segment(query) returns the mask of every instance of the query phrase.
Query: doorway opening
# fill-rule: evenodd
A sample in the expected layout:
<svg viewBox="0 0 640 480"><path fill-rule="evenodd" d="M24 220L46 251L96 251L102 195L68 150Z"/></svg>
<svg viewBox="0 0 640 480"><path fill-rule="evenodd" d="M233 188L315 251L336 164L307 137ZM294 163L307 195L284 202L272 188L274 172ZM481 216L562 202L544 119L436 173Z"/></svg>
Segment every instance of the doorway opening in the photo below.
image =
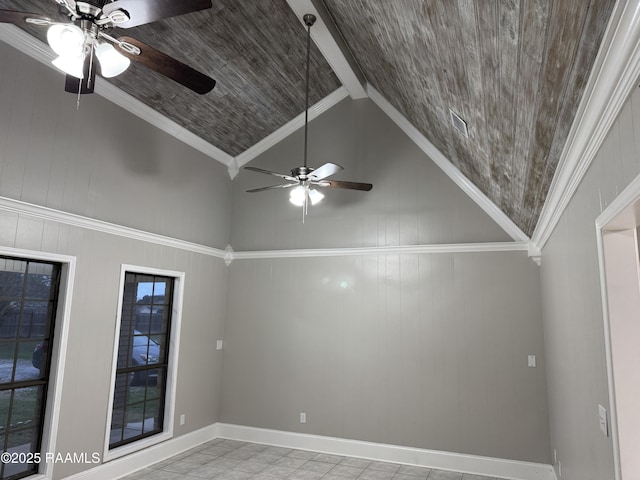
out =
<svg viewBox="0 0 640 480"><path fill-rule="evenodd" d="M640 443L640 411L637 407L640 403L640 311L640 175L625 190L598 218L596 222L604 323L609 389L609 418L605 420L604 432L612 436L616 480L629 480L640 477L640 458L637 454L637 447ZM605 428L608 419L610 423L610 432Z"/></svg>

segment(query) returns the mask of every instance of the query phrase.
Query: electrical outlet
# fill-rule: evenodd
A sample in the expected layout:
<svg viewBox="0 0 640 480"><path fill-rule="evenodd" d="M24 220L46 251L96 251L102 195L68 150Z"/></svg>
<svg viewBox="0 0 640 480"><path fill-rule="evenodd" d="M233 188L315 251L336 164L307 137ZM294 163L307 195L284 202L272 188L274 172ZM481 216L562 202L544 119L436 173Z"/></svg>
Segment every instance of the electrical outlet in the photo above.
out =
<svg viewBox="0 0 640 480"><path fill-rule="evenodd" d="M528 358L528 366L531 367L536 367L536 356L534 355L529 355Z"/></svg>
<svg viewBox="0 0 640 480"><path fill-rule="evenodd" d="M300 423L306 423L306 413L302 412L300 414Z"/></svg>
<svg viewBox="0 0 640 480"><path fill-rule="evenodd" d="M220 351L221 350L223 349L223 340L217 340L216 345L216 350Z"/></svg>
<svg viewBox="0 0 640 480"><path fill-rule="evenodd" d="M180 417L179 421L180 425L184 425L186 421L186 416L185 414L181 414Z"/></svg>

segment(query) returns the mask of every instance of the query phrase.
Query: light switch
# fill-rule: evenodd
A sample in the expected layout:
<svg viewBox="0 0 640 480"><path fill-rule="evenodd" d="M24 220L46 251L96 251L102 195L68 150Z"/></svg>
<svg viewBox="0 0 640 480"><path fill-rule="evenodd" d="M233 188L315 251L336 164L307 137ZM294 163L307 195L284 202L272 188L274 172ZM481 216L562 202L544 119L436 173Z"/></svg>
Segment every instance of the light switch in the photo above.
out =
<svg viewBox="0 0 640 480"><path fill-rule="evenodd" d="M528 358L528 366L531 367L536 367L536 356L534 355L529 355Z"/></svg>
<svg viewBox="0 0 640 480"><path fill-rule="evenodd" d="M217 340L216 346L216 350L222 350L223 348L223 340Z"/></svg>
<svg viewBox="0 0 640 480"><path fill-rule="evenodd" d="M608 437L608 429L607 412L606 408L599 404L598 409L598 414L600 430L602 431L604 435Z"/></svg>

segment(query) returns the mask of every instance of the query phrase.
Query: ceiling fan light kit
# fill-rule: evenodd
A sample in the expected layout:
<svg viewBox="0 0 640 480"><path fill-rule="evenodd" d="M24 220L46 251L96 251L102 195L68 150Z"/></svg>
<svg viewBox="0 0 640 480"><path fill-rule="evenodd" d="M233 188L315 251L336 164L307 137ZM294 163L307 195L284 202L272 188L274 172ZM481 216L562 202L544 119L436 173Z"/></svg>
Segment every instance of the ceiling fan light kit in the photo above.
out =
<svg viewBox="0 0 640 480"><path fill-rule="evenodd" d="M116 77L126 71L132 59L200 94L209 93L215 86L215 80L163 53L130 37L115 38L105 31L115 28L129 28L171 17L213 7L210 0L85 0L54 0L69 17L71 23L57 22L38 14L5 10L0 10L0 22L12 23L22 27L25 23L38 26L48 26L47 41L58 57L51 63L67 75L65 90L76 94L91 93L98 64L100 75L106 78Z"/></svg>
<svg viewBox="0 0 640 480"><path fill-rule="evenodd" d="M304 14L303 20L307 28L306 71L305 106L304 137L304 161L303 166L292 169L289 175L253 167L244 167L248 170L279 177L289 182L280 184L248 190L248 193L287 188L292 188L289 195L289 202L298 207L302 207L302 213L303 223L308 211L309 204L316 205L324 198L324 194L312 187L349 189L353 190L368 191L372 190L372 185L367 183L350 182L325 180L330 176L342 170L341 166L334 163L327 163L315 169L307 166L308 146L309 83L310 67L311 28L317 19L313 14Z"/></svg>

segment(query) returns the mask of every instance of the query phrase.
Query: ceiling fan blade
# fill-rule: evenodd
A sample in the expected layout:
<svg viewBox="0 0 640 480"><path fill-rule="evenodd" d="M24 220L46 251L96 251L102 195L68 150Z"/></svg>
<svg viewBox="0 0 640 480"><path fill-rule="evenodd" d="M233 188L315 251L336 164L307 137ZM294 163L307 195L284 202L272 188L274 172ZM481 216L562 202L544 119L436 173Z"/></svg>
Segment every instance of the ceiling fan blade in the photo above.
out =
<svg viewBox="0 0 640 480"><path fill-rule="evenodd" d="M344 168L339 165L329 162L319 167L312 172L310 176L316 180L320 180L328 177L338 172Z"/></svg>
<svg viewBox="0 0 640 480"><path fill-rule="evenodd" d="M90 72L91 61L89 56L87 55L84 64L84 78L82 79L77 78L70 75L66 75L65 82L65 91L70 93L77 94L80 88L80 94L90 94L94 92L96 75L99 64L94 57L92 68Z"/></svg>
<svg viewBox="0 0 640 480"><path fill-rule="evenodd" d="M264 187L248 190L247 189L247 193L252 193L264 191L269 190L287 188L299 185L296 183L291 183L289 184L283 184L275 185Z"/></svg>
<svg viewBox="0 0 640 480"><path fill-rule="evenodd" d="M107 3L102 9L104 14L108 16L112 12L116 10L123 10L127 12L130 18L129 21L116 24L121 28L129 28L157 21L163 19L185 14L205 9L212 8L212 0L117 0L111 3Z"/></svg>
<svg viewBox="0 0 640 480"><path fill-rule="evenodd" d="M290 181L294 181L298 182L296 178L289 175L283 174L255 167L249 166L245 166L244 169L257 172L271 175L276 176Z"/></svg>
<svg viewBox="0 0 640 480"><path fill-rule="evenodd" d="M16 25L21 26L25 23L27 18L31 19L40 20L46 22L51 22L55 23L50 18L37 14L32 13L15 11L7 10L0 10L0 23L11 23Z"/></svg>
<svg viewBox="0 0 640 480"><path fill-rule="evenodd" d="M114 43L114 47L124 56L143 65L177 82L199 94L205 94L209 92L214 88L216 81L206 75L142 42L130 37L119 37L117 42L124 42L140 49L140 54L138 55L131 53L117 43Z"/></svg>
<svg viewBox="0 0 640 480"><path fill-rule="evenodd" d="M372 184L355 182L341 181L324 180L320 182L311 182L320 187L338 188L365 191L370 191L372 188Z"/></svg>

